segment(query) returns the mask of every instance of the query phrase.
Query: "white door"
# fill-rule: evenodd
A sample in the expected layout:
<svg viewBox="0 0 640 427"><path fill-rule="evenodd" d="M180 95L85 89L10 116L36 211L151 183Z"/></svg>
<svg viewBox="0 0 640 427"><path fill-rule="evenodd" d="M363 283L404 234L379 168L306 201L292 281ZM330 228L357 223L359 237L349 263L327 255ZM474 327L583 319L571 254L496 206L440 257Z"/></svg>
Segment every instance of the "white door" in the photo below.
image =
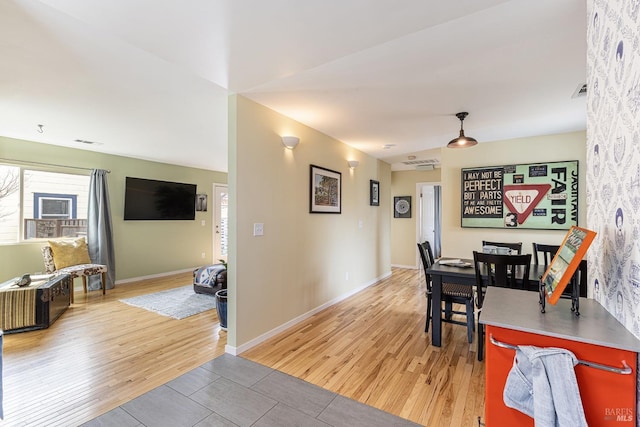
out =
<svg viewBox="0 0 640 427"><path fill-rule="evenodd" d="M228 241L228 189L226 185L214 184L214 246L213 250L214 258L214 263L217 263L220 259L227 261Z"/></svg>
<svg viewBox="0 0 640 427"><path fill-rule="evenodd" d="M441 205L440 198L440 187L439 183L417 183L417 194L419 202L418 217L416 233L418 242L429 241L436 258L441 256L440 250L441 244L441 213L439 210Z"/></svg>
<svg viewBox="0 0 640 427"><path fill-rule="evenodd" d="M422 220L420 221L421 227L421 241L428 241L433 249L435 246L435 228L434 189L434 185L423 185L421 193L421 204Z"/></svg>

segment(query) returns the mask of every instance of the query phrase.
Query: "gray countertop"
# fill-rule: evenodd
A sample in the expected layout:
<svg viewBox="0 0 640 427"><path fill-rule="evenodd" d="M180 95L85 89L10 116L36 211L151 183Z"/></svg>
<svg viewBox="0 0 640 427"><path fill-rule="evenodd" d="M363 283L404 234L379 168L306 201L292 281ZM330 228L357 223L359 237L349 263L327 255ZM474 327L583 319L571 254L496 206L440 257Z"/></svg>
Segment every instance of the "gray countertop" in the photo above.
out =
<svg viewBox="0 0 640 427"><path fill-rule="evenodd" d="M640 352L640 341L603 307L596 300L580 298L580 316L575 316L571 310L571 301L567 299L560 299L556 305L546 304L546 313L540 313L539 294L534 292L494 287L489 287L486 294L480 318L480 322L484 324L543 335L630 351Z"/></svg>

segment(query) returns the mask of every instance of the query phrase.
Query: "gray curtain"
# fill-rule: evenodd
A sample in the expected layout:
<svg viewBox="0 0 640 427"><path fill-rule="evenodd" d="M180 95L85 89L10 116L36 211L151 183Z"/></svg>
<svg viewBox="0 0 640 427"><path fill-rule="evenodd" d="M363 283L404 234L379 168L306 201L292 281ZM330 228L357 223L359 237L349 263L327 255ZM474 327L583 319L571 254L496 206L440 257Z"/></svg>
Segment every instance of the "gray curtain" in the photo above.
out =
<svg viewBox="0 0 640 427"><path fill-rule="evenodd" d="M105 289L112 289L115 285L115 262L112 224L107 181L107 170L92 170L90 182L88 214L88 226L87 237L89 252L92 262L106 265L108 269L106 276L106 280ZM89 276L88 288L92 290L100 289L100 276Z"/></svg>
<svg viewBox="0 0 640 427"><path fill-rule="evenodd" d="M442 214L441 190L441 186L437 185L434 188L434 226L435 230L434 235L435 235L433 248L434 252L434 258L441 258L441 248Z"/></svg>

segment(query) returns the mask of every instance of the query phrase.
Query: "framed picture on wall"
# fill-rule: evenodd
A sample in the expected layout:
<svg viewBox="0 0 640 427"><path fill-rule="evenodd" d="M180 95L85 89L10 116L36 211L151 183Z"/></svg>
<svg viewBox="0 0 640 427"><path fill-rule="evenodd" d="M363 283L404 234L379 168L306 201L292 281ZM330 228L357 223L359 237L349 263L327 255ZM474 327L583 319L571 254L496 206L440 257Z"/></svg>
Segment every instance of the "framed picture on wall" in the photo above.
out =
<svg viewBox="0 0 640 427"><path fill-rule="evenodd" d="M379 206L379 181L374 180L370 180L370 206Z"/></svg>
<svg viewBox="0 0 640 427"><path fill-rule="evenodd" d="M411 218L411 196L395 196L394 199L394 218Z"/></svg>
<svg viewBox="0 0 640 427"><path fill-rule="evenodd" d="M341 173L314 165L310 165L310 213L341 213Z"/></svg>
<svg viewBox="0 0 640 427"><path fill-rule="evenodd" d="M461 169L461 226L480 228L528 229L566 230L578 225L578 160L568 160L557 162L503 165L468 168Z"/></svg>
<svg viewBox="0 0 640 427"><path fill-rule="evenodd" d="M202 211L206 212L207 210L207 194L197 194L196 197L196 211Z"/></svg>

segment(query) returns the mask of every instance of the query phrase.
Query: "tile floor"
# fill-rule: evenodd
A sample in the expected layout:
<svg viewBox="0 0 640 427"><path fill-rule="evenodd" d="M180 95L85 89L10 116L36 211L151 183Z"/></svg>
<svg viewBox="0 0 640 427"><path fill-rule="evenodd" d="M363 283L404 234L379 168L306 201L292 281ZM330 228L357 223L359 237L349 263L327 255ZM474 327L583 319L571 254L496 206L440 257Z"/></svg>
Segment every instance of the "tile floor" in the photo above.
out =
<svg viewBox="0 0 640 427"><path fill-rule="evenodd" d="M344 397L296 378L240 357L225 354L157 388L83 425L87 427L113 426L118 427L201 427L224 426L284 427L288 426L333 427L364 427L417 426L417 424Z"/></svg>

